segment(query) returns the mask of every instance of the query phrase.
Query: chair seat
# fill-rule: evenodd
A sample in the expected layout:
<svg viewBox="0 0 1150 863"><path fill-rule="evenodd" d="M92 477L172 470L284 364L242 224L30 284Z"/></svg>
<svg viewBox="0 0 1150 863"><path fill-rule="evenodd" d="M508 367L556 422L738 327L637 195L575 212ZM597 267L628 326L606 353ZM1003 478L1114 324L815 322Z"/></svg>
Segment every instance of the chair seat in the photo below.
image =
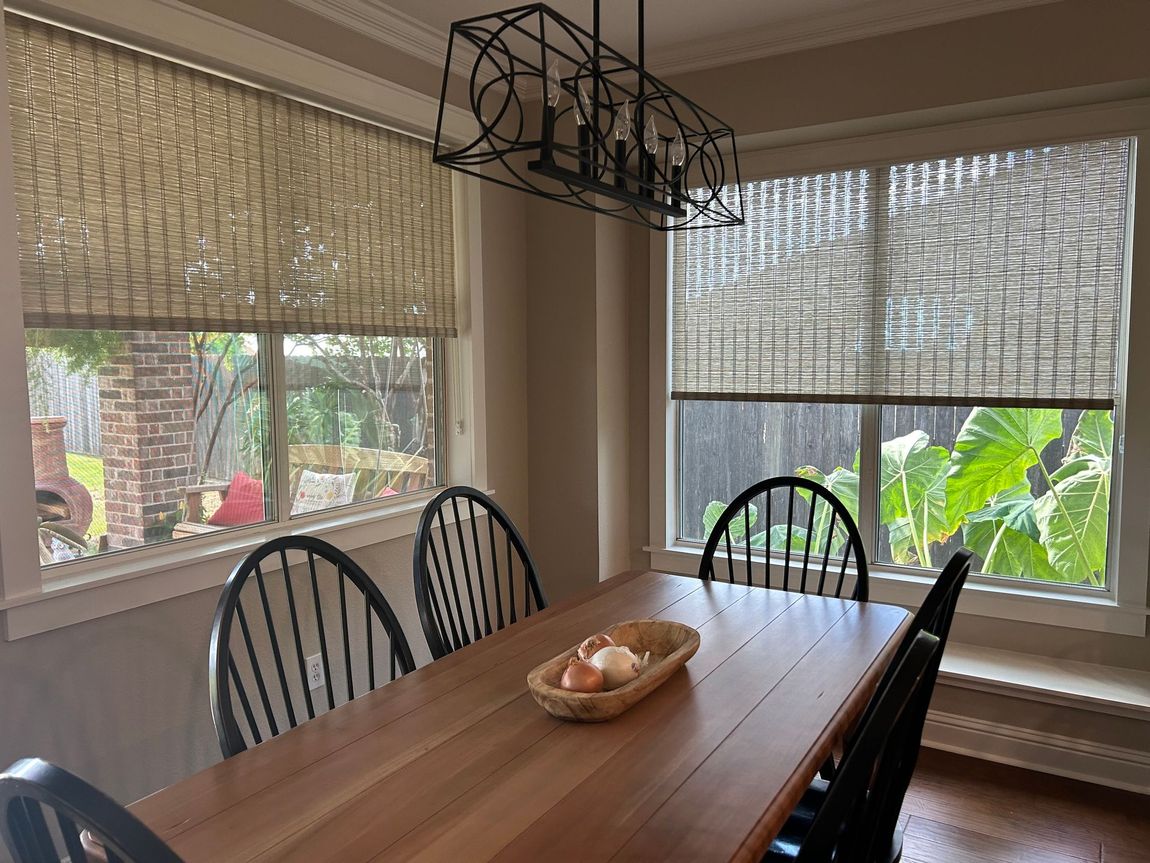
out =
<svg viewBox="0 0 1150 863"><path fill-rule="evenodd" d="M785 863L796 860L804 838L808 832L816 814L826 796L829 785L827 780L816 778L812 782L763 857L763 863ZM903 841L902 830L895 830L890 849L883 860L887 863L898 863L901 859Z"/></svg>
<svg viewBox="0 0 1150 863"><path fill-rule="evenodd" d="M795 860L804 838L809 831L812 822L826 795L829 783L826 779L815 778L787 819L779 833L772 842L763 860L771 863Z"/></svg>

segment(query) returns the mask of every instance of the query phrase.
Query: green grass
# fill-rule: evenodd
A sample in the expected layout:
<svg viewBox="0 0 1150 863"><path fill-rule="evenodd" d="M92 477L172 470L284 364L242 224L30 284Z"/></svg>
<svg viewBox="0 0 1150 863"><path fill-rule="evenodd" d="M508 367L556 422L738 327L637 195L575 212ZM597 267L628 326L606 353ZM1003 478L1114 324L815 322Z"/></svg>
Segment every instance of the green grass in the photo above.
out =
<svg viewBox="0 0 1150 863"><path fill-rule="evenodd" d="M67 453L66 457L69 474L88 490L93 500L93 517L88 533L94 540L107 532L103 462L102 458L95 456Z"/></svg>

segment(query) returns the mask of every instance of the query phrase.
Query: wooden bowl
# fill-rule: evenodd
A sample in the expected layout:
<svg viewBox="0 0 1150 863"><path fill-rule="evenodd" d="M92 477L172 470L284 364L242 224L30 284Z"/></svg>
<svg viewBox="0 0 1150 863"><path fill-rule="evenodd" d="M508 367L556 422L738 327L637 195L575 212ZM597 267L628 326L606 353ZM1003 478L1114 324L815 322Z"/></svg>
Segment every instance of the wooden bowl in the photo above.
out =
<svg viewBox="0 0 1150 863"><path fill-rule="evenodd" d="M634 620L617 624L604 631L617 645L629 647L641 660L647 650L651 654L647 666L636 679L614 690L595 693L578 693L560 689L559 682L570 658L576 655L578 645L538 666L528 674L527 683L533 697L544 709L557 718L583 722L602 722L616 717L637 703L666 680L699 650L700 636L695 629L677 622L660 620Z"/></svg>

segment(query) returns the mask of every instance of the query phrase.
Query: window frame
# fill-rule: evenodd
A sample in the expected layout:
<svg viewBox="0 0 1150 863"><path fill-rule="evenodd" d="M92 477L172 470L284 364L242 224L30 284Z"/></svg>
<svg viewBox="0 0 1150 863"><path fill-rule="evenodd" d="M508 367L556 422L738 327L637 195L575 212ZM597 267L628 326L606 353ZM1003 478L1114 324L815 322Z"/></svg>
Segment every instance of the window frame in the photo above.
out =
<svg viewBox="0 0 1150 863"><path fill-rule="evenodd" d="M7 641L221 585L235 560L271 537L302 532L322 536L348 551L413 534L424 505L444 485L464 483L487 488L479 201L476 179L453 174L454 229L459 337L441 340L443 446L437 487L378 501L364 501L292 518L286 490L286 451L281 458L276 445L286 430L286 402L278 398L284 383L283 339L264 336L270 358L267 384L273 411L270 434L279 505L272 521L105 554L40 569L35 526L34 484L26 375L0 376L0 396L15 408L0 413L0 444L4 447L6 488L27 490L25 494L0 494L0 613ZM96 0L31 0L8 7L166 57L429 140L437 127L438 100L193 7L156 0L129 0L111 5ZM10 305L19 305L20 287L16 253L10 122L6 111L0 113L0 199L0 226L9 254L0 255L0 272ZM0 319L0 360L21 368L24 361L23 322L19 315ZM442 118L445 139L462 143L470 127L466 112L449 107ZM0 93L8 90L4 47L0 44Z"/></svg>
<svg viewBox="0 0 1150 863"><path fill-rule="evenodd" d="M1150 386L1141 393L1125 371L1150 363L1150 350L1126 334L1150 328L1150 218L1127 219L1125 320L1115 424L1116 434L1107 587L1088 590L1065 585L1018 581L999 576L972 575L960 604L959 613L1139 636L1146 635L1149 540L1137 517L1150 511L1150 496L1144 491L1150 479ZM1128 135L1144 146L1131 180L1130 213L1139 189L1150 196L1150 98L1130 101L1050 109L1023 114L1012 104L1004 115L944 122L935 119L944 112L885 119L876 133L874 122L837 124L828 128L759 136L752 147L741 145L744 181L940 158L957 153ZM651 381L650 404L650 551L654 569L696 573L702 545L679 539L679 405L670 399L670 289L671 245L664 233L650 238ZM860 489L859 528L871 554L877 540L877 502L881 409L878 405L860 405ZM930 570L876 562L870 564L871 598L879 601L918 607L935 578ZM759 560L754 565L764 573L768 562Z"/></svg>

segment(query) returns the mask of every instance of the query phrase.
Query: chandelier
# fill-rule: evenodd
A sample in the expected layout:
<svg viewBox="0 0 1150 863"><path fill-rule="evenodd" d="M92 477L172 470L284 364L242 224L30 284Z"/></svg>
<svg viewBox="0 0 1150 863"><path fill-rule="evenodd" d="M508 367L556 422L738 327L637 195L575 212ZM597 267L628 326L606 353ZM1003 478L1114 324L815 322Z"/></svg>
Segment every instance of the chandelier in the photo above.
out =
<svg viewBox="0 0 1150 863"><path fill-rule="evenodd" d="M592 33L540 2L458 21L451 25L435 141L435 163L550 199L664 230L743 224L743 205L733 131L711 114L646 71L644 64L644 1L638 0L638 55L635 63L600 40L600 0L594 0ZM475 52L467 87L467 105L476 122L475 132L466 143L451 149L442 140L443 116L454 66Z"/></svg>

